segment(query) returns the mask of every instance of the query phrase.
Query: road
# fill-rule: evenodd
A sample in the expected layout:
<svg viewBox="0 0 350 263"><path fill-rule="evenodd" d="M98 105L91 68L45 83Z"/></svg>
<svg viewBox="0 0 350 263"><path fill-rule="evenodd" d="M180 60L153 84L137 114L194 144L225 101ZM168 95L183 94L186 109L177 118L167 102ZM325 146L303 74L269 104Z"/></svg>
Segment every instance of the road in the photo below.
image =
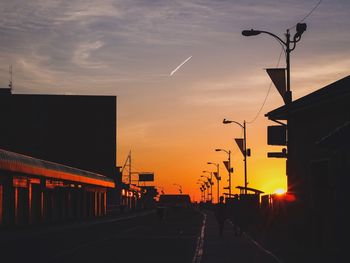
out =
<svg viewBox="0 0 350 263"><path fill-rule="evenodd" d="M214 214L210 211L200 211L193 209L168 209L164 219L160 220L155 211L148 211L120 216L111 216L88 221L57 225L17 228L12 230L0 229L0 248L1 262L21 262L54 263L63 262L67 263L92 262L104 263L115 262L125 262L132 263L136 262L169 263L228 263L232 262L267 263L278 263L285 262L246 235L239 237L235 236L233 226L230 221L226 219L223 236L219 235L218 226Z"/></svg>
<svg viewBox="0 0 350 263"><path fill-rule="evenodd" d="M98 221L47 227L39 227L29 229L3 232L0 241L0 251L2 262L48 262L52 263L59 262L152 262L192 262L202 221L202 215L194 210L177 211L173 210L168 212L165 218L161 221L153 211L137 216L129 216L123 219L117 218L106 218Z"/></svg>

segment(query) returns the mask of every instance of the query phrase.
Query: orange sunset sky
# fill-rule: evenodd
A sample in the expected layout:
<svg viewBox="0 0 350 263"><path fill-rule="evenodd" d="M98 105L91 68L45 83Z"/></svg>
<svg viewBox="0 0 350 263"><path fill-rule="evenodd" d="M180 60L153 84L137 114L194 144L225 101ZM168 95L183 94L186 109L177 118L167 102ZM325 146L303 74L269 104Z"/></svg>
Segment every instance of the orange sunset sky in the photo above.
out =
<svg viewBox="0 0 350 263"><path fill-rule="evenodd" d="M223 152L214 152L215 147L232 151L232 165L236 171L232 176L233 192L237 193L235 186L244 184L243 158L233 139L243 136L242 129L236 124L222 125L223 118L242 122L256 120L247 124L247 143L253 154L248 160L248 186L272 193L279 188L286 188L285 159L267 159L267 151L280 151L282 147L267 146L266 127L273 124L264 117L265 113L284 104L273 85L260 115L255 118L269 90L270 81L264 69L278 66L285 67L285 59L283 53L280 60L281 46L270 36L243 37L240 31L251 28L269 31L283 38L287 28L291 28L292 36L295 32L294 25L303 19L308 26L307 30L291 55L291 70L293 99L299 98L349 74L350 62L350 2L346 0L282 0L266 0L230 1L208 0L171 1L101 0L98 5L93 1L74 0L70 1L6 0L0 3L1 58L0 73L1 86L8 85L8 65L12 64L14 73L14 92L22 93L118 95L117 117L117 165L123 165L130 149L132 153L134 172L155 172L155 185L167 193L178 193L178 185L196 201L200 198L199 186L195 183L204 170L214 171L215 167L206 162L220 162L221 186L227 186L227 173L222 163L228 156ZM171 76L174 69L191 56L188 61ZM314 13L308 13L317 5Z"/></svg>

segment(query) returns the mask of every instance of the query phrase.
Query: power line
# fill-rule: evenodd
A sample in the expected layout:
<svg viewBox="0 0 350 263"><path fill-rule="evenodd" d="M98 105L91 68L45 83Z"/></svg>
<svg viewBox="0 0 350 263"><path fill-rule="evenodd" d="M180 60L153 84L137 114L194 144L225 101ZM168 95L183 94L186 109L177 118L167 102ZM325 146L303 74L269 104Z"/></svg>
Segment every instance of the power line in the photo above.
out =
<svg viewBox="0 0 350 263"><path fill-rule="evenodd" d="M307 18L316 10L323 0L319 0L319 2L312 8L310 12L305 15L303 19L302 19L297 23L300 23L304 21L305 21L306 17ZM289 30L295 27L296 27L297 24L296 24L290 28L289 29Z"/></svg>
<svg viewBox="0 0 350 263"><path fill-rule="evenodd" d="M247 122L249 124L253 123L258 117L266 102L271 89L273 83L271 82L264 100L260 108L255 116L251 121ZM322 2L324 0L319 0L317 4L297 23L300 23L306 20L319 6ZM282 49L279 56L277 66L278 67L281 57L283 51L285 53L286 51L283 45L280 43L282 47ZM292 28L296 27L297 24L295 24L295 25L289 28L288 30L292 29Z"/></svg>
<svg viewBox="0 0 350 263"><path fill-rule="evenodd" d="M262 104L254 118L250 121L247 121L248 125L249 124L253 123L257 119L261 112L264 106L265 105L269 94L273 83L271 82L268 89L267 93L264 99ZM281 57L284 50L284 49L283 47L279 55L278 61L276 67L278 67L280 62Z"/></svg>

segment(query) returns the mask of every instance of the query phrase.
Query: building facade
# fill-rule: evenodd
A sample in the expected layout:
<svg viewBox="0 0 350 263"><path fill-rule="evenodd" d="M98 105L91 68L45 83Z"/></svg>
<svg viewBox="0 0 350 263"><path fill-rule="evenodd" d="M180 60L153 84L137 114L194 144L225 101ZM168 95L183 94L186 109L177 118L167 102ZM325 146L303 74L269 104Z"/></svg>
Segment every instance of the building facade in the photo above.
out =
<svg viewBox="0 0 350 263"><path fill-rule="evenodd" d="M115 188L115 183L113 179L98 174L67 166L0 149L0 226L35 224L60 222L70 220L74 220L88 217L101 216L106 214L107 190Z"/></svg>
<svg viewBox="0 0 350 263"><path fill-rule="evenodd" d="M33 157L63 164L96 173L102 174L111 178L115 178L116 160L116 96L52 95L41 95L11 94L10 89L0 89L0 109L1 115L0 148Z"/></svg>
<svg viewBox="0 0 350 263"><path fill-rule="evenodd" d="M343 244L344 232L346 225L348 211L349 197L347 190L349 183L349 177L350 157L349 153L350 94L350 75L292 102L291 104L276 109L266 114L269 119L277 121L288 121L288 143L287 162L288 192L293 194L298 205L296 220L298 224L305 225L305 236L311 238L310 243L315 247L321 250L334 251L341 249Z"/></svg>

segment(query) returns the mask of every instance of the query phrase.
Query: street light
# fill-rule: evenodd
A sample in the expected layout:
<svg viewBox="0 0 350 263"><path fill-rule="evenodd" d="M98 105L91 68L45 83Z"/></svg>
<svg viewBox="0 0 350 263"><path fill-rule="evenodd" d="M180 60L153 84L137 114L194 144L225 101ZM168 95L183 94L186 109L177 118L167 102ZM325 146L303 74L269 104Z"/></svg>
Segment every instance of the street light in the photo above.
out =
<svg viewBox="0 0 350 263"><path fill-rule="evenodd" d="M204 196L205 192L204 194L205 189L203 187L205 186L203 184L198 181L195 183L200 185L200 188L199 188L201 192L201 200L202 198L204 202L205 197Z"/></svg>
<svg viewBox="0 0 350 263"><path fill-rule="evenodd" d="M207 190L207 197L208 201L212 202L212 197L211 193L212 189L212 183L210 177L204 176L206 175L203 175L199 176L205 178L208 180L203 182L205 183ZM210 195L210 199L209 197Z"/></svg>
<svg viewBox="0 0 350 263"><path fill-rule="evenodd" d="M198 189L201 190L201 198L203 201L204 202L205 201L204 192L205 190L201 187Z"/></svg>
<svg viewBox="0 0 350 263"><path fill-rule="evenodd" d="M281 38L274 34L266 31L256 30L253 29L249 30L243 30L242 33L243 36L254 36L263 33L267 34L273 37L285 48L286 58L286 66L287 76L286 87L286 91L283 97L284 102L287 106L286 111L287 109L287 116L289 115L289 105L292 101L292 96L290 80L290 53L296 48L296 43L300 41L302 34L306 31L307 27L306 23L298 23L296 26L296 32L292 40L290 40L290 34L287 28L285 36L287 41L283 41ZM286 146L287 150L286 151L288 156L289 143L290 139L289 138L291 133L289 128L288 121L289 117L287 117L287 123L288 124L284 124L287 129L287 140ZM292 48L290 47L291 43L294 44ZM288 175L288 169L287 172Z"/></svg>
<svg viewBox="0 0 350 263"><path fill-rule="evenodd" d="M240 123L239 122L225 119L223 121L223 124L227 124L234 123L238 125L242 128L243 128L244 134L243 145L243 149L241 149L244 156L244 187L245 185L244 193L247 194L247 184L248 186L247 177L247 156L251 155L250 154L248 151L250 150L246 148L246 140L247 142L246 133L246 122L244 119L243 125Z"/></svg>
<svg viewBox="0 0 350 263"><path fill-rule="evenodd" d="M208 189L209 186L208 182L205 181L201 179L198 179L197 182L202 182L202 187L204 195L204 202L206 200L205 195L205 190ZM206 191L208 192L210 190ZM201 177L203 177L202 175Z"/></svg>
<svg viewBox="0 0 350 263"><path fill-rule="evenodd" d="M290 89L290 53L295 49L296 45L296 43L300 41L301 39L302 34L306 31L307 26L306 23L298 23L296 26L296 32L293 38L293 40L290 40L290 36L289 29L286 30L286 41L283 41L281 38L274 34L267 31L255 30L254 29L248 30L243 30L242 33L243 36L254 36L258 35L262 33L267 34L273 37L281 44L286 48L285 53L286 51L286 59L287 79L287 83L286 92L284 100L285 100L286 104L288 104L293 101L292 100L292 93ZM293 45L292 49L290 46L291 42Z"/></svg>
<svg viewBox="0 0 350 263"><path fill-rule="evenodd" d="M213 183L214 185L212 178L212 172L208 171L201 171L204 173L208 173L210 174L210 178L208 178L208 180L210 183L210 200L211 202L213 201L212 188Z"/></svg>
<svg viewBox="0 0 350 263"><path fill-rule="evenodd" d="M176 183L172 184L179 187L178 191L179 189L180 194L182 194L182 186Z"/></svg>
<svg viewBox="0 0 350 263"><path fill-rule="evenodd" d="M206 185L209 189L210 188L212 184L210 177L203 175L199 176L207 179L207 181L203 181Z"/></svg>
<svg viewBox="0 0 350 263"><path fill-rule="evenodd" d="M216 177L217 183L217 201L219 204L219 194L220 196L219 191L219 182L221 178L220 179L219 172L219 163L207 162L207 164L211 164L216 166L217 170L217 173L215 177Z"/></svg>
<svg viewBox="0 0 350 263"><path fill-rule="evenodd" d="M215 149L215 151L222 151L227 153L228 155L228 168L227 166L229 180L229 184L228 188L229 192L229 197L231 197L231 153L230 149L229 151L222 149Z"/></svg>

